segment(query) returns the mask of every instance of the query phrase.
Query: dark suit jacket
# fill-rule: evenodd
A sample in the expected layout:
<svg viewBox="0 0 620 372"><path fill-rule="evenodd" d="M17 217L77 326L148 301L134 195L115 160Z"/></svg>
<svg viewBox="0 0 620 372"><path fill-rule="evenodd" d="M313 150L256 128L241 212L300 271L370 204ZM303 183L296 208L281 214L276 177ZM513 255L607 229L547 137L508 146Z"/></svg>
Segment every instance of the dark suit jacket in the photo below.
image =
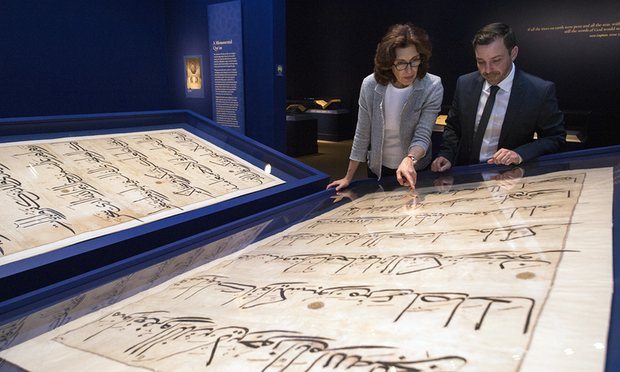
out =
<svg viewBox="0 0 620 372"><path fill-rule="evenodd" d="M554 84L516 69L509 101L498 144L498 149L505 148L515 151L521 156L524 162L535 158L546 153L556 152L564 145L566 134L563 115L558 106ZM452 105L449 112L444 131L442 144L438 155L447 158L453 166L477 163L480 149L472 149L477 108L484 81L478 71L458 77L457 84ZM533 140L536 132L538 140Z"/></svg>

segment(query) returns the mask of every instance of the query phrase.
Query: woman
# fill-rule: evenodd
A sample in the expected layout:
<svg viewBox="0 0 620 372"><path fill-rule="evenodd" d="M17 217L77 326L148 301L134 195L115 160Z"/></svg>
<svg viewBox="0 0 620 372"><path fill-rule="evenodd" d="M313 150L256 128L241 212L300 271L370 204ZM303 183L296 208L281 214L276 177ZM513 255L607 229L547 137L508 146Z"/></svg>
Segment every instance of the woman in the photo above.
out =
<svg viewBox="0 0 620 372"><path fill-rule="evenodd" d="M347 171L344 177L329 184L327 188L335 187L336 191L346 188L350 183L360 163L367 161L368 176L379 179L383 176L395 176L402 186L416 187L417 170L427 167L431 160L431 137L433 125L440 110L443 97L443 89L440 78L427 72L432 48L428 35L424 30L410 24L397 24L390 27L377 47L374 62L374 73L366 77L363 81L360 94L358 120Z"/></svg>

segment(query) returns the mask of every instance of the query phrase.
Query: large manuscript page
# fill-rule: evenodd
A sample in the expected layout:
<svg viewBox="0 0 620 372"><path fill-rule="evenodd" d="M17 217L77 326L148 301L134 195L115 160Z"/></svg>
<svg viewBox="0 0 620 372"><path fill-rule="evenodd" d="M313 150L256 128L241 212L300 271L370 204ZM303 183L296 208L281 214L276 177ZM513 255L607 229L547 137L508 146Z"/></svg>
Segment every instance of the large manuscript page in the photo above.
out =
<svg viewBox="0 0 620 372"><path fill-rule="evenodd" d="M175 129L122 134L77 137L33 142L0 143L0 260L0 264L6 263L88 239L206 206L283 183L283 181L246 161L182 129Z"/></svg>
<svg viewBox="0 0 620 372"><path fill-rule="evenodd" d="M29 370L121 370L308 371L312 370L401 371L535 371L546 370L603 371L612 288L611 243L612 170L608 168L558 172L524 179L509 185L493 181L455 186L451 190L419 189L417 197L405 189L369 194L228 256L199 267L165 283L1 352L0 357Z"/></svg>

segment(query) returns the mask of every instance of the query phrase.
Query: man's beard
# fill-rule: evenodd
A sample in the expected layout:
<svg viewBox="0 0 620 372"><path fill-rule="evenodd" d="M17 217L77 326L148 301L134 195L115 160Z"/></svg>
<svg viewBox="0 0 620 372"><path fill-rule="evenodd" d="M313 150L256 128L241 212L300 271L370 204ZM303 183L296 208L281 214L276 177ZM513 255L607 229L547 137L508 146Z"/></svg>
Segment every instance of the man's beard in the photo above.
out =
<svg viewBox="0 0 620 372"><path fill-rule="evenodd" d="M495 72L492 73L488 73L482 74L483 78L491 83L495 84L499 83L499 80L502 74Z"/></svg>

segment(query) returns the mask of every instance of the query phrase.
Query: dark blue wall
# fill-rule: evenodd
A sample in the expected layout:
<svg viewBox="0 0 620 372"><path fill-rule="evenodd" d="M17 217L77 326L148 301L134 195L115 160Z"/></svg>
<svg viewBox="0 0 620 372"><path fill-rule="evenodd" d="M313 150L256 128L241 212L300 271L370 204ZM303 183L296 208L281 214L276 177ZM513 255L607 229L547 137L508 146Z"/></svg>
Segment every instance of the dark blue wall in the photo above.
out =
<svg viewBox="0 0 620 372"><path fill-rule="evenodd" d="M40 0L1 0L0 8L0 117L41 116L174 109L189 109L209 118L213 118L210 87L207 6L221 1L207 0ZM281 151L285 150L285 79L275 76L275 64L285 64L285 0L242 0L244 56L246 135ZM203 55L205 98L185 98L183 57L187 55Z"/></svg>
<svg viewBox="0 0 620 372"><path fill-rule="evenodd" d="M282 152L286 150L286 80L284 76L276 76L276 64L285 65L286 52L285 45L285 0L243 0L244 37L246 120L246 134L251 137Z"/></svg>
<svg viewBox="0 0 620 372"><path fill-rule="evenodd" d="M2 0L0 4L0 117L30 116L149 110L171 108L168 91L163 0L148 0L96 1L68 0L55 1Z"/></svg>
<svg viewBox="0 0 620 372"><path fill-rule="evenodd" d="M181 1L165 1L167 45L168 54L167 59L169 66L168 75L171 85L170 97L175 107L188 109L212 119L212 107L209 74L210 69L209 54L209 41L207 17L207 11L208 5L217 1L197 0L185 0ZM203 68L204 98L189 98L185 96L184 55L202 55Z"/></svg>

